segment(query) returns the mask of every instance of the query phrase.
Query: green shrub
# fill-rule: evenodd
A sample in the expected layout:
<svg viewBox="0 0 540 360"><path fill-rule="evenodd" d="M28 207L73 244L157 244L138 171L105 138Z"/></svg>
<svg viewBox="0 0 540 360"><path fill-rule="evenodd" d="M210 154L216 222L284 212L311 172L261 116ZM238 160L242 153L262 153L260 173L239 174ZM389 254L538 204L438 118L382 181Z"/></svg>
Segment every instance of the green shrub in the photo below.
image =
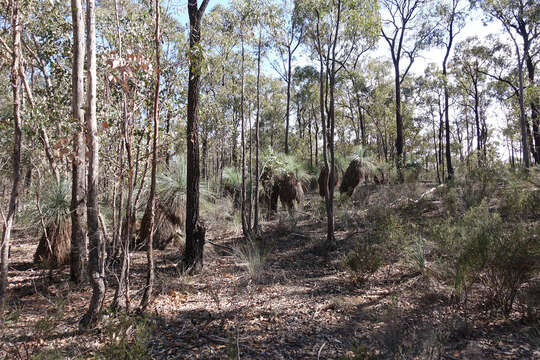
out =
<svg viewBox="0 0 540 360"><path fill-rule="evenodd" d="M368 279L380 268L383 263L383 255L381 250L379 247L368 244L359 245L359 244L347 254L343 261L343 266L350 274L355 284L360 285Z"/></svg>
<svg viewBox="0 0 540 360"><path fill-rule="evenodd" d="M510 312L516 297L522 285L529 280L538 266L539 258L538 249L540 248L537 237L530 228L523 224L505 224L498 213L491 212L485 201L479 205L468 210L462 218L454 219L433 228L430 232L432 236L438 237L443 250L447 254L456 254L454 261L455 270L454 274L455 288L466 296L474 283L483 283L489 291L492 304L500 306L506 315Z"/></svg>

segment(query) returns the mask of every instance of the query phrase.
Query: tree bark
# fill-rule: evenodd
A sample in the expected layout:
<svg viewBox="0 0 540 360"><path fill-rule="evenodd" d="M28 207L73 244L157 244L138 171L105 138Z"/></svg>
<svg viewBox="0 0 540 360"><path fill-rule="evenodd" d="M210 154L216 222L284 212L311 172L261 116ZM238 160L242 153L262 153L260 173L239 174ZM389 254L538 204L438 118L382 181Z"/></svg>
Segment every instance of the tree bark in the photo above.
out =
<svg viewBox="0 0 540 360"><path fill-rule="evenodd" d="M155 222L155 202L156 182L157 164L158 146L159 124L159 107L160 69L160 51L161 47L160 36L160 11L159 0L156 0L155 11L156 11L155 24L155 40L156 62L156 78L153 109L153 125L152 148L152 158L151 179L150 192L146 210L150 213L149 235L147 238L147 271L146 284L140 306L142 312L146 311L151 300L154 281L154 269L153 246Z"/></svg>
<svg viewBox="0 0 540 360"><path fill-rule="evenodd" d="M11 21L13 41L11 76L11 82L13 97L13 120L14 132L13 155L12 159L13 163L13 180L7 216L4 221L2 235L2 241L0 248L0 303L3 303L7 296L9 257L9 252L12 226L18 204L19 192L21 176L21 144L22 140L20 106L20 84L19 71L21 59L21 27L19 13L19 5L18 0L11 0Z"/></svg>
<svg viewBox="0 0 540 360"><path fill-rule="evenodd" d="M97 135L96 100L96 87L97 83L96 68L96 40L95 17L95 0L87 0L86 18L87 22L87 63L88 79L86 124L88 140L88 177L87 216L89 243L89 259L88 268L91 286L92 286L92 296L88 310L81 320L80 325L84 328L95 324L99 321L105 293L104 275L102 271L102 262L104 258L104 243L99 231L99 222L98 217L99 211L97 199L99 176L99 141Z"/></svg>
<svg viewBox="0 0 540 360"><path fill-rule="evenodd" d="M255 151L255 196L254 203L255 201L254 216L254 228L256 235L259 231L259 167L259 131L260 109L260 68L261 52L262 42L261 38L262 36L261 27L259 27L258 51L257 56L257 102L255 130L255 144L256 148Z"/></svg>
<svg viewBox="0 0 540 360"><path fill-rule="evenodd" d="M291 48L288 44L288 54L287 77L287 88L286 109L286 113L285 136L285 154L289 154L289 128L290 112L290 108L291 78L292 56Z"/></svg>
<svg viewBox="0 0 540 360"><path fill-rule="evenodd" d="M84 269L86 249L85 233L82 228L84 209L84 185L85 151L83 136L84 126L84 113L83 109L84 99L84 35L83 12L81 0L71 0L71 7L73 23L73 44L72 49L73 53L72 66L72 117L76 124L75 132L73 136L72 186L71 202L70 206L72 231L71 232L70 277L74 283L79 284L83 282L84 278Z"/></svg>
<svg viewBox="0 0 540 360"><path fill-rule="evenodd" d="M199 272L203 266L203 251L205 240L205 234L206 230L199 218L199 184L200 180L198 131L199 127L198 111L200 87L200 71L202 60L202 55L199 50L201 35L201 20L209 0L203 0L199 9L197 5L197 0L188 0L188 11L190 22L190 63L188 87L187 128L187 179L186 224L186 245L184 261L183 267L186 272L193 273Z"/></svg>

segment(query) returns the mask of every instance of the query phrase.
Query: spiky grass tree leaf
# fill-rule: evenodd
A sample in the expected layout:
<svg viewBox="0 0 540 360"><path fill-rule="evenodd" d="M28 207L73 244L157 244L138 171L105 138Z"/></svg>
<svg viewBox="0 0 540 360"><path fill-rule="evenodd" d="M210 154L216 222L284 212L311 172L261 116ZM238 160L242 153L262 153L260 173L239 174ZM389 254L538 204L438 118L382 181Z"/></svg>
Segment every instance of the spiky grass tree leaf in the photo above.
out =
<svg viewBox="0 0 540 360"><path fill-rule="evenodd" d="M241 175L239 171L235 168L233 167L228 167L223 170L223 186L228 187L231 189L239 190L241 185Z"/></svg>
<svg viewBox="0 0 540 360"><path fill-rule="evenodd" d="M184 156L177 156L172 163L170 167L160 174L158 176L156 186L158 197L162 202L172 209L179 209L184 207L186 196L187 172L186 161Z"/></svg>
<svg viewBox="0 0 540 360"><path fill-rule="evenodd" d="M62 178L58 183L51 181L41 188L45 190L41 197L41 210L44 222L47 223L56 222L60 219L68 218L70 214L71 190L71 185L68 179ZM39 219L40 215L38 210L36 209L32 211L31 217L35 219Z"/></svg>

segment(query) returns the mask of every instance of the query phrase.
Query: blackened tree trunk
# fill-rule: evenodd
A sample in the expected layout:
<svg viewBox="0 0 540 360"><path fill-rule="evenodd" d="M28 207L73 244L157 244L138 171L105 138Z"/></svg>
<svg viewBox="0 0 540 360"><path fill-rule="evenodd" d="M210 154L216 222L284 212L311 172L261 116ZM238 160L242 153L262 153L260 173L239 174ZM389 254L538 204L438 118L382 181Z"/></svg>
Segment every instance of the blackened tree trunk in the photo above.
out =
<svg viewBox="0 0 540 360"><path fill-rule="evenodd" d="M403 161L403 122L401 110L401 85L399 71L399 60L396 62L394 62L395 78L395 101L396 105L395 109L396 123L396 139L395 143L396 151L396 162L399 180L402 181L403 179L402 168L404 164Z"/></svg>
<svg viewBox="0 0 540 360"><path fill-rule="evenodd" d="M187 184L186 219L186 245L184 261L184 269L190 273L195 273L201 270L203 265L203 251L205 239L205 227L199 219L199 184L200 180L198 132L199 128L198 109L200 86L200 74L202 62L202 54L199 48L201 37L201 19L208 4L209 0L204 0L199 8L196 0L188 0L188 11L190 22L190 62L188 88L187 129Z"/></svg>
<svg viewBox="0 0 540 360"><path fill-rule="evenodd" d="M91 286L92 286L92 296L88 310L79 323L83 328L95 324L99 321L105 293L105 289L104 276L102 262L104 258L104 243L99 232L99 222L98 217L99 211L97 199L99 171L99 143L97 135L96 100L96 87L97 83L96 68L96 40L95 17L95 0L87 0L86 18L87 20L87 76L88 82L86 112L86 125L88 140L88 174L87 217L89 244L89 261L88 268Z"/></svg>
<svg viewBox="0 0 540 360"><path fill-rule="evenodd" d="M19 13L19 5L18 0L11 0L11 19L13 42L12 55L11 82L13 97L13 122L14 130L13 155L12 159L13 163L13 180L7 216L3 224L2 239L0 250L0 303L5 300L7 293L8 281L9 251L13 221L17 207L21 176L21 145L22 139L20 109L20 82L19 73L21 58L21 27Z"/></svg>
<svg viewBox="0 0 540 360"><path fill-rule="evenodd" d="M448 89L447 68L447 62L451 49L454 35L453 32L453 16L449 28L449 41L446 47L446 51L445 56L443 60L443 70L444 92L444 105L445 127L445 142L446 140L445 148L446 162L447 166L448 178L449 181L453 179L454 173L451 156L450 135L449 106L449 93Z"/></svg>
<svg viewBox="0 0 540 360"><path fill-rule="evenodd" d="M72 117L76 124L75 132L73 136L73 152L74 156L72 164L72 192L70 208L71 216L71 243L70 266L70 278L74 283L79 284L84 280L84 266L86 250L85 232L82 227L84 208L84 180L85 158L85 150L83 138L84 114L83 110L84 98L84 30L82 0L71 0L71 5L73 24L73 45L72 49L73 53L72 66Z"/></svg>
<svg viewBox="0 0 540 360"><path fill-rule="evenodd" d="M534 146L533 154L536 162L538 165L540 162L540 104L540 98L534 95L530 102L531 116L532 126L533 130ZM529 84L532 85L534 84L535 70L535 65L530 55L527 55L525 59L527 69L528 73Z"/></svg>
<svg viewBox="0 0 540 360"><path fill-rule="evenodd" d="M160 36L160 11L159 0L156 0L155 37L156 65L156 78L154 98L153 111L152 161L151 176L151 181L149 198L147 204L146 211L150 214L149 235L147 238L147 273L146 284L141 302L141 310L146 311L151 299L154 281L154 268L153 247L155 220L155 201L156 183L158 143L159 109L160 67L160 51L161 47Z"/></svg>

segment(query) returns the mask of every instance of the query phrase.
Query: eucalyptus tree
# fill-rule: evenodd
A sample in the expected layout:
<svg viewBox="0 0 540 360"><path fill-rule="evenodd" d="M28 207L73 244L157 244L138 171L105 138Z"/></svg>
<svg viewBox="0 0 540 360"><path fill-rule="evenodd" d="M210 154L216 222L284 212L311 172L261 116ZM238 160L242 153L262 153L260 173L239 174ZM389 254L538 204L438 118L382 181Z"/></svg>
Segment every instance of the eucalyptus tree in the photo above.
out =
<svg viewBox="0 0 540 360"><path fill-rule="evenodd" d="M98 193L99 169L99 139L97 135L96 98L97 79L96 68L96 45L95 0L87 0L86 17L86 30L87 78L86 123L86 129L88 138L87 203L87 217L89 244L89 256L88 271L92 288L92 295L88 310L79 323L84 327L94 324L99 320L105 294L104 267L104 260L105 254L104 241L99 231L99 222L98 218L99 210L97 199Z"/></svg>
<svg viewBox="0 0 540 360"><path fill-rule="evenodd" d="M82 0L71 0L72 20L73 24L72 67L72 79L71 114L76 126L73 137L72 185L70 210L71 216L71 241L70 270L71 280L76 283L81 283L84 277L84 267L86 252L85 232L83 231L81 223L83 218L84 204L84 179L85 157L85 150L83 138L84 110L83 112L84 100L84 30Z"/></svg>
<svg viewBox="0 0 540 360"><path fill-rule="evenodd" d="M484 111L488 101L486 97L487 93L486 75L489 68L490 58L493 54L493 51L479 44L476 38L472 37L465 40L457 45L451 67L456 79L458 93L461 93L464 98L462 105L470 110L473 114L476 133L477 151L478 163L481 163L486 154L487 128Z"/></svg>
<svg viewBox="0 0 540 360"><path fill-rule="evenodd" d="M396 139L395 143L396 151L396 164L400 180L403 180L401 169L404 164L404 158L403 117L401 104L402 96L401 87L415 60L418 56L420 51L426 46L430 39L433 29L432 23L428 15L428 1L422 0L381 0L382 16L382 38L388 43L394 70L395 97Z"/></svg>
<svg viewBox="0 0 540 360"><path fill-rule="evenodd" d="M445 154L448 173L448 180L452 180L454 173L454 169L452 165L452 161L450 143L449 94L448 73L448 62L453 45L456 37L460 32L465 22L466 16L465 0L443 0L436 5L437 16L440 20L439 24L441 28L436 40L437 45L443 46L445 51L442 63L442 69L444 93L444 111L445 133Z"/></svg>
<svg viewBox="0 0 540 360"><path fill-rule="evenodd" d="M317 148L318 126L316 119L316 108L314 104L318 104L317 92L318 94L318 79L319 75L317 69L310 65L305 65L307 66L295 68L293 76L293 82L295 90L295 100L297 104L297 109L296 109L299 119L304 118L299 122L298 126L302 126L304 129L300 129L301 134L305 132L305 128L307 127L309 138L309 143L307 144L309 151L310 167L314 168L313 156L315 151L315 167L317 163L317 156L318 152Z"/></svg>
<svg viewBox="0 0 540 360"><path fill-rule="evenodd" d="M155 2L155 31L154 33L156 65L156 78L154 86L153 119L152 146L152 157L151 178L150 191L145 214L149 213L148 235L146 240L147 256L147 272L146 283L140 305L142 311L146 311L151 299L154 281L154 269L153 246L155 230L156 187L159 126L159 101L161 66L161 41L160 18L160 2L157 0Z"/></svg>
<svg viewBox="0 0 540 360"><path fill-rule="evenodd" d="M6 299L8 283L9 251L11 238L11 232L16 210L18 205L21 176L21 158L22 128L20 87L21 83L20 74L21 59L22 55L21 48L21 36L22 28L20 12L20 5L18 0L11 0L9 7L12 33L11 60L11 83L13 99L13 113L12 111L14 136L12 159L13 172L12 185L7 214L3 219L2 234L2 241L0 245L0 302Z"/></svg>
<svg viewBox="0 0 540 360"><path fill-rule="evenodd" d="M430 64L425 70L424 75L415 79L415 87L417 95L417 102L420 106L419 115L427 125L431 124L431 139L433 143L433 149L436 174L438 183L443 183L445 175L445 166L443 156L443 147L444 141L449 141L449 139L443 140L443 130L447 124L444 123L445 119L446 96L448 89L444 86L445 77L439 69L437 69L435 64ZM447 144L445 148L449 147Z"/></svg>
<svg viewBox="0 0 540 360"><path fill-rule="evenodd" d="M327 248L331 248L335 244L334 229L333 193L335 178L335 159L334 144L336 109L335 89L337 73L345 68L349 62L359 57L375 44L377 35L380 30L380 26L377 1L366 0L360 2L345 0L330 1L320 0L307 1L306 7L313 15L310 33L312 50L319 56L319 102L323 140L323 155L325 171L327 178L324 183L326 188L325 199L328 222L327 231Z"/></svg>
<svg viewBox="0 0 540 360"><path fill-rule="evenodd" d="M525 85L523 72L524 64L527 63L527 67L529 74L530 85L535 87L534 80L534 73L538 55L538 46L537 42L540 37L540 2L533 0L477 0L472 3L479 3L482 9L493 19L497 19L503 26L514 47L514 55L516 56L518 77L518 95L520 112L521 139L524 165L527 169L530 165L530 155L529 142L527 132L528 125L526 117L525 102ZM530 103L533 126L534 138L536 143L533 151L538 163L540 156L539 109L539 95L534 95Z"/></svg>
<svg viewBox="0 0 540 360"><path fill-rule="evenodd" d="M306 15L300 0L282 0L281 12L278 17L273 18L282 20L275 25L271 29L275 36L275 40L276 50L279 56L279 64L275 62L271 62L274 68L286 84L287 88L286 97L285 128L285 145L284 150L287 155L289 151L290 108L293 66L293 57L296 52L304 40L307 26L304 19Z"/></svg>
<svg viewBox="0 0 540 360"><path fill-rule="evenodd" d="M200 86L200 74L203 62L203 50L201 46L201 20L210 0L203 0L199 8L197 0L188 0L188 12L190 21L189 44L189 54L190 62L189 67L186 142L187 140L187 168L186 211L186 246L183 266L186 271L193 273L200 271L203 265L203 251L206 228L199 218L200 178L199 149L199 108Z"/></svg>

